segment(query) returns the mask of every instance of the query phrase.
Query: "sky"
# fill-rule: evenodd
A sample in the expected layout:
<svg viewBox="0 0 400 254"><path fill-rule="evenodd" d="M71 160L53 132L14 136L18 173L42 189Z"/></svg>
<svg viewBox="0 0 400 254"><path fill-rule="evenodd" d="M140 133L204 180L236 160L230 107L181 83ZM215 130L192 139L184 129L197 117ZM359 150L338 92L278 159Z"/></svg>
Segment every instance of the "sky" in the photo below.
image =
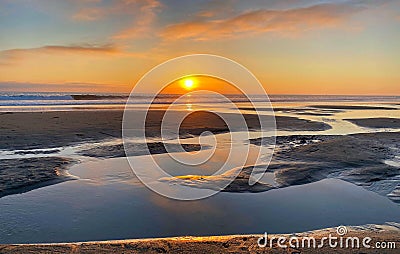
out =
<svg viewBox="0 0 400 254"><path fill-rule="evenodd" d="M394 0L323 0L155 0L1 0L0 8L0 91L59 92L129 92L143 75L155 66L169 59L189 54L214 54L229 58L248 68L260 81L268 94L341 94L364 95L400 95L400 1Z"/></svg>

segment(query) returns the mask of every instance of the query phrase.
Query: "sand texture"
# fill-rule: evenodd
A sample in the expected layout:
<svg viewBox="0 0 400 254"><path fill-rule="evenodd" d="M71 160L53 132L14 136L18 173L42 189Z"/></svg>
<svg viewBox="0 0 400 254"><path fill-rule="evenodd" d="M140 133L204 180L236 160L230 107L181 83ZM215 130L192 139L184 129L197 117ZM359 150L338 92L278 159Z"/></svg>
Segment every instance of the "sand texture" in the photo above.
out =
<svg viewBox="0 0 400 254"><path fill-rule="evenodd" d="M101 111L70 111L48 112L28 112L6 113L0 114L0 149L5 150L48 148L60 147L79 143L96 141L111 138L121 138L123 110L113 110L109 111L103 110ZM180 129L181 135L198 135L205 131L211 131L215 133L227 132L229 130L227 126L213 114L205 112L196 112L186 118ZM329 129L329 125L323 123L304 120L291 117L277 117L277 123L278 129L304 131L322 130ZM156 110L148 112L146 133L148 137L159 136L160 130L160 124L165 111ZM258 115L244 115L250 129L255 129L259 128Z"/></svg>
<svg viewBox="0 0 400 254"><path fill-rule="evenodd" d="M344 119L351 122L357 125L362 127L373 128L400 128L400 119L398 118L367 118L363 119Z"/></svg>
<svg viewBox="0 0 400 254"><path fill-rule="evenodd" d="M330 177L336 177L359 185L376 192L382 195L386 195L395 202L400 201L396 191L396 187L399 183L394 178L400 174L400 169L385 162L387 160L394 159L398 154L398 149L400 149L400 134L397 132L386 132L384 133L378 133L356 134L344 136L324 136L320 135L302 136L297 136L277 137L277 149L269 166L268 170L274 172L279 187L284 187L309 183L321 180ZM265 142L261 138L250 140L254 145L261 145Z"/></svg>
<svg viewBox="0 0 400 254"><path fill-rule="evenodd" d="M65 172L70 165L74 162L70 159L59 157L44 157L42 158L10 159L0 160L0 197L7 195L26 192L33 189L72 179Z"/></svg>
<svg viewBox="0 0 400 254"><path fill-rule="evenodd" d="M398 253L398 249L386 249L364 248L362 245L360 249L332 248L327 244L321 248L303 248L299 245L300 248L292 248L288 245L284 248L279 247L275 241L272 247L259 247L257 242L261 235L237 235L235 236L190 237L161 238L157 239L127 240L95 242L60 244L42 244L20 245L0 245L0 252L5 254L12 253L189 253L294 253L380 253ZM398 227L387 225L369 225L358 227L348 227L348 234L344 237L358 237L362 240L365 237L373 238L369 245L374 247L376 242L393 242L399 249L400 239L400 231ZM284 236L289 238L296 235L301 243L304 237L314 237L319 244L323 237L334 236L338 236L335 228L329 228L310 232L288 235L269 235L269 239Z"/></svg>

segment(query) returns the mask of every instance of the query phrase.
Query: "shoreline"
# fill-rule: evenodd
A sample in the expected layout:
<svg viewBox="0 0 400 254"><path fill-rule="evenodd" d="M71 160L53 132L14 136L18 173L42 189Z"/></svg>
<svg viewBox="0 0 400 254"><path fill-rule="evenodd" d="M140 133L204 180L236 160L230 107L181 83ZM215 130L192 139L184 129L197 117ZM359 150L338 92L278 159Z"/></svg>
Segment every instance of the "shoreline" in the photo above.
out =
<svg viewBox="0 0 400 254"><path fill-rule="evenodd" d="M307 232L288 234L268 234L268 240L275 239L272 246L260 247L257 242L263 235L256 234L244 235L204 236L189 236L158 238L130 239L122 240L97 241L62 243L24 244L10 244L4 245L0 244L0 253L47 253L51 252L64 253L72 253L81 252L90 253L109 252L140 253L223 253L231 252L238 253L280 253L284 252L295 253L321 253L321 251L328 253L353 253L354 249L366 253L377 253L375 247L377 242L394 243L394 247L387 249L382 249L377 252L382 253L395 253L400 245L400 229L398 224L394 223L388 223L384 225L377 225L373 224L360 226L346 226L347 233L341 237L344 239L358 237L360 240L360 248L331 248L327 242L320 249L318 246L324 238L329 236L341 238L336 228L330 228L315 230ZM277 241L278 237L284 237L288 239L295 236L299 241L299 246L294 248L289 245L289 241L285 242L286 247L278 246ZM316 239L316 248L306 246L302 247L302 241L310 238ZM371 238L370 248L363 246L361 241L367 237Z"/></svg>

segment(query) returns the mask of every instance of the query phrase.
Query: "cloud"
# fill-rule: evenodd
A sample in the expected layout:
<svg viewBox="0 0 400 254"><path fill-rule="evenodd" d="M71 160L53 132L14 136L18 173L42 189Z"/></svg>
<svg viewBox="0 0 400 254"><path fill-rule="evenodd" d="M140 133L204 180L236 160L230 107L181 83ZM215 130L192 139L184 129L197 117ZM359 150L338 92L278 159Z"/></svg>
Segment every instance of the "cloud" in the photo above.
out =
<svg viewBox="0 0 400 254"><path fill-rule="evenodd" d="M81 45L73 46L53 45L49 45L41 47L33 48L16 49L12 49L0 51L0 54L27 53L45 53L49 52L51 53L55 52L76 53L102 53L100 54L109 53L118 53L120 50L112 45L110 44L106 44L108 45Z"/></svg>
<svg viewBox="0 0 400 254"><path fill-rule="evenodd" d="M206 18L219 17L225 17L232 16L236 11L234 7L237 3L240 0L223 0L225 1L217 0L211 0L203 3L203 5L201 6L199 11L195 14L194 13L194 17Z"/></svg>
<svg viewBox="0 0 400 254"><path fill-rule="evenodd" d="M341 26L346 26L346 22L352 15L365 9L365 7L360 5L346 4L320 4L308 7L282 10L261 9L242 13L233 17L225 19L203 20L197 20L179 23L168 26L162 31L161 36L166 40L190 39L197 40L211 40L244 36L246 35L259 34L271 32L286 33L302 33L311 30L326 28L333 28Z"/></svg>
<svg viewBox="0 0 400 254"><path fill-rule="evenodd" d="M21 59L27 56L38 54L63 54L67 53L78 54L105 55L103 54L125 54L119 49L112 45L106 44L108 45L85 45L71 46L53 45L49 45L41 47L33 48L22 48L12 49L0 51L0 65L6 65L12 63Z"/></svg>
<svg viewBox="0 0 400 254"><path fill-rule="evenodd" d="M149 34L158 12L162 6L161 2L158 0L114 0L109 2L107 5L101 2L89 3L90 7L85 5L72 15L72 19L76 21L95 21L107 18L114 18L119 20L123 17L128 17L131 21L127 26L127 27L115 33L113 37L115 39L127 39L135 37L143 37Z"/></svg>
<svg viewBox="0 0 400 254"><path fill-rule="evenodd" d="M151 31L152 26L156 18L158 10L163 6L159 1L155 0L142 0L138 1L132 0L131 2L141 2L141 6L139 7L139 11L137 15L130 27L119 32L115 34L114 38L119 39L127 39L135 37L139 37L148 35Z"/></svg>
<svg viewBox="0 0 400 254"><path fill-rule="evenodd" d="M203 17L208 18L213 17L217 15L217 12L216 12L212 10L204 10L206 11L201 11L196 14L199 17Z"/></svg>
<svg viewBox="0 0 400 254"><path fill-rule="evenodd" d="M65 92L91 92L95 91L106 92L115 92L115 87L124 88L129 88L129 84L109 84L99 83L77 82L55 83L40 83L24 82L6 81L2 81L0 84L0 90L4 92L24 92L28 91L37 92L52 92L61 90ZM130 89L126 89L127 91Z"/></svg>

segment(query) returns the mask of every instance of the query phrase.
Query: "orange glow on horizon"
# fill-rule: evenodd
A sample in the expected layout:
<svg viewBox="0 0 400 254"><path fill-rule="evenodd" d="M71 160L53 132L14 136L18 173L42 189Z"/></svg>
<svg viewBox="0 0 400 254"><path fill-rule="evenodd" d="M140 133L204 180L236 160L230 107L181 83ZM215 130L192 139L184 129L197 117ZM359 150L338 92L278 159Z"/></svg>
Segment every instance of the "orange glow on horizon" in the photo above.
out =
<svg viewBox="0 0 400 254"><path fill-rule="evenodd" d="M214 77L206 76L192 76L190 77L185 77L181 79L174 81L166 86L160 93L163 94L185 94L189 92L196 91L210 91L222 94L238 94L242 92L231 84L223 80Z"/></svg>

